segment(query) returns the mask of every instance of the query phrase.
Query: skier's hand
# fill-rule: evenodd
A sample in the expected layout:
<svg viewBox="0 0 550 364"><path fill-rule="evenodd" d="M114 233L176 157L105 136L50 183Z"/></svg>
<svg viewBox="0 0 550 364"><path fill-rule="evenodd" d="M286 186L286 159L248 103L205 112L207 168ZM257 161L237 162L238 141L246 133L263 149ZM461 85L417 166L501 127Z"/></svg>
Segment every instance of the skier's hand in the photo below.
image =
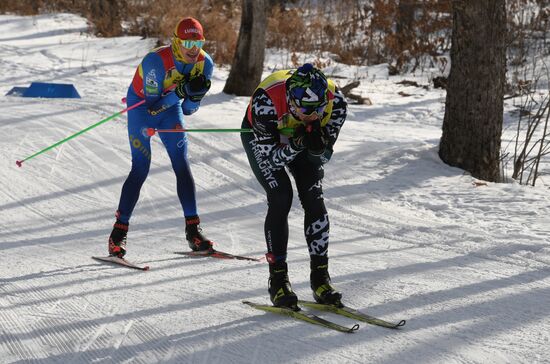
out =
<svg viewBox="0 0 550 364"><path fill-rule="evenodd" d="M323 154L327 145L327 141L322 130L319 119L306 124L305 127L304 144L307 149L309 153L315 156L319 156Z"/></svg>
<svg viewBox="0 0 550 364"><path fill-rule="evenodd" d="M311 154L308 150L308 160L314 164L317 165L323 165L329 161L333 153L333 151L332 147L328 146L327 146L322 154L318 155Z"/></svg>
<svg viewBox="0 0 550 364"><path fill-rule="evenodd" d="M305 132L305 126L302 124L297 127L294 130L293 136L289 139L289 144L293 149L298 150L302 150L306 148L304 144Z"/></svg>
<svg viewBox="0 0 550 364"><path fill-rule="evenodd" d="M189 99L194 102L200 102L211 86L211 81L206 78L203 74L200 75L188 81L184 80L180 81L176 87L175 92L180 98L184 98Z"/></svg>
<svg viewBox="0 0 550 364"><path fill-rule="evenodd" d="M185 76L182 79L178 81L174 90L174 93L181 99L186 97L185 86L187 82L187 80Z"/></svg>

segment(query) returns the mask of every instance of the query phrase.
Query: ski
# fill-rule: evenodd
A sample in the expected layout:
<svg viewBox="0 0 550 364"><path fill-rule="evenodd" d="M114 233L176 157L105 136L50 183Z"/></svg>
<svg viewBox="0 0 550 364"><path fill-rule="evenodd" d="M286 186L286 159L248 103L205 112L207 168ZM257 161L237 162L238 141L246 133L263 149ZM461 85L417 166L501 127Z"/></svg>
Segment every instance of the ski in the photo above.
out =
<svg viewBox="0 0 550 364"><path fill-rule="evenodd" d="M211 257L221 259L233 259L238 260L255 261L257 262L262 261L262 258L257 258L245 256L237 255L221 251L210 249L212 250L196 251L179 251L173 252L176 254L189 256L194 257Z"/></svg>
<svg viewBox="0 0 550 364"><path fill-rule="evenodd" d="M313 309L329 312L343 316L370 324L387 328L396 329L405 325L407 320L402 320L396 323L387 321L365 314L347 306L339 307L333 305L323 304L311 301L305 301L299 300L299 305Z"/></svg>
<svg viewBox="0 0 550 364"><path fill-rule="evenodd" d="M148 266L142 266L132 263L125 259L112 256L92 256L92 259L96 260L96 261L112 263L129 268L134 269L145 271L149 270L151 268Z"/></svg>
<svg viewBox="0 0 550 364"><path fill-rule="evenodd" d="M279 307L259 304L248 301L243 301L243 303L256 309L285 316L291 317L295 319L334 330L345 333L352 333L359 329L359 325L356 324L350 328L322 318L315 315L309 312L306 312L301 310L295 311L289 308Z"/></svg>

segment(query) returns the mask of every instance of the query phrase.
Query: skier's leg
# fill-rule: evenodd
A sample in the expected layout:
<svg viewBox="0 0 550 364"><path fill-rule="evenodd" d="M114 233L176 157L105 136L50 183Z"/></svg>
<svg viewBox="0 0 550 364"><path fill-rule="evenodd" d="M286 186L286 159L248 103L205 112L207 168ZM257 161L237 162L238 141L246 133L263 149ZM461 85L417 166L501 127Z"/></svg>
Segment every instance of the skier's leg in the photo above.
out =
<svg viewBox="0 0 550 364"><path fill-rule="evenodd" d="M308 161L306 153L300 153L292 163L290 163L289 168L295 180L299 198L304 211L304 232L309 249L310 255L326 256L328 252L329 236L329 217L324 202L322 186L322 179L324 175L323 166L318 166Z"/></svg>
<svg viewBox="0 0 550 364"><path fill-rule="evenodd" d="M118 220L127 224L139 198L141 188L146 179L149 172L151 159L150 137L142 131L148 127L146 118L147 118L146 112L139 107L128 112L128 133L132 158L132 165L131 170L122 188L118 211Z"/></svg>
<svg viewBox="0 0 550 364"><path fill-rule="evenodd" d="M203 250L209 250L212 246L212 242L205 237L200 226L200 220L197 210L196 194L195 185L187 155L187 146L188 140L187 133L159 133L161 139L167 151L171 161L172 167L176 176L177 188L177 193L182 207L186 222L186 239L191 249L196 251ZM183 115L180 107L173 107L166 111L160 126L161 128L172 129L184 128Z"/></svg>
<svg viewBox="0 0 550 364"><path fill-rule="evenodd" d="M129 222L131 216L139 197L141 188L148 175L151 157L150 137L142 131L148 127L147 112L143 106L129 111L128 116L128 132L132 161L131 171L123 185L116 215L116 220L109 238L108 246L109 254L114 256L123 257L126 252L126 240Z"/></svg>
<svg viewBox="0 0 550 364"><path fill-rule="evenodd" d="M268 255L272 260L286 260L286 256L288 240L288 215L291 206L293 195L292 186L288 175L285 169L281 169L273 171L266 166L258 155L255 139L253 133L242 133L241 138L249 163L256 178L266 192L267 197L268 209L264 227L264 231L267 245Z"/></svg>
<svg viewBox="0 0 550 364"><path fill-rule="evenodd" d="M313 292L313 296L316 301L341 306L341 301L342 295L332 287L328 267L329 221L328 214L324 202L322 186L322 180L324 176L323 165L319 166L308 161L306 153L301 153L289 166L289 167L295 179L300 200L305 213L304 222L304 231L310 254L310 284Z"/></svg>
<svg viewBox="0 0 550 364"><path fill-rule="evenodd" d="M289 307L293 309L297 308L297 296L292 290L288 276L288 268L286 263L288 239L288 217L293 197L292 186L288 175L284 169L274 171L266 167L259 156L253 133L241 133L241 140L254 175L264 189L267 195L268 211L265 219L264 230L268 254L266 255L268 259L270 276L268 282L268 289L271 300L275 306ZM247 122L243 121L243 128L247 128Z"/></svg>

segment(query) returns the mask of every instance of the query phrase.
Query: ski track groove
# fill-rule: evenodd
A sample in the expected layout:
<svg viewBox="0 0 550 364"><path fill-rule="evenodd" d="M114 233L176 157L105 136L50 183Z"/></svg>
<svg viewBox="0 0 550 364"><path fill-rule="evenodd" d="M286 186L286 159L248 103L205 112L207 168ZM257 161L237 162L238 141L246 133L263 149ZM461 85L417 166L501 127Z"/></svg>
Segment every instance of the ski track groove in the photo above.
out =
<svg viewBox="0 0 550 364"><path fill-rule="evenodd" d="M109 352L110 352L109 346L112 335L110 333L108 329L109 323L103 323L94 327L94 329L88 339L85 341L84 346L79 347L71 359L71 362L78 363L83 362L90 363L110 356Z"/></svg>
<svg viewBox="0 0 550 364"><path fill-rule="evenodd" d="M13 283L9 284L14 287L18 290L24 292L24 299L22 299L24 303L32 303L33 305L42 304L54 304L59 301L59 298L50 296L44 292L42 288L34 288L27 280L28 287L26 284L24 287ZM21 307L18 302L20 297L15 295L9 297L16 297L12 300L10 300L10 304L15 308Z"/></svg>
<svg viewBox="0 0 550 364"><path fill-rule="evenodd" d="M139 340L138 343L147 343L147 352L155 356L148 362L165 362L171 359L176 351L174 345L162 339L166 334L158 329L148 324L144 320L139 320L134 326L134 333Z"/></svg>
<svg viewBox="0 0 550 364"><path fill-rule="evenodd" d="M26 348L26 347L19 338L10 332L15 329L20 329L24 330L19 320L8 313L0 311L0 326L4 332L5 340L2 340L2 346L5 346L12 355L22 360L29 361L35 361L36 357L32 351Z"/></svg>
<svg viewBox="0 0 550 364"><path fill-rule="evenodd" d="M75 362L83 356L85 362L92 362L92 360L99 358L95 355L92 355L92 352L96 352L105 347L106 346L102 345L103 337L107 328L108 323L102 323L97 325L92 325L89 327L91 332L86 336L82 336L83 340L84 339L76 349L74 354L71 359L71 362Z"/></svg>
<svg viewBox="0 0 550 364"><path fill-rule="evenodd" d="M82 313L77 302L73 302L66 298L60 299L54 298L30 285L27 280L25 291L25 300L31 299L39 303L17 311L22 311L17 317L33 316L39 318L37 323L30 329L26 327L20 319L8 316L1 312L4 331L10 332L4 326L9 323L18 328L33 342L39 342L41 350L30 353L16 336L9 335L7 344L10 351L18 357L24 359L40 357L45 358L53 355L63 357L72 357L72 361L76 361L84 350L85 362L91 362L101 357L101 352L107 351L107 355L115 362L122 362L131 358L137 362L149 362L140 360L136 356L134 350L128 349L126 342L131 340L131 333L136 330L140 331L142 336L152 339L165 336L157 330L155 334L151 334L155 329L148 325L144 327L142 321L136 324L131 320L124 322L110 322L98 325L91 322L94 318ZM152 350L156 358L168 355L170 347L161 346L161 348ZM100 307L88 301L87 312L103 312ZM115 335L110 327L118 327L124 325L121 332ZM17 296L9 295L13 304L17 307ZM68 320L67 316L62 314L72 311L75 315ZM10 283L11 290L23 288L14 284ZM58 316L52 316L51 310L59 312ZM40 306L50 303L52 304L44 308ZM63 328L53 332L55 327ZM84 344L77 345L85 338ZM90 353L86 351L90 348L94 349ZM47 316L41 316L44 312ZM108 316L113 317L112 313Z"/></svg>
<svg viewBox="0 0 550 364"><path fill-rule="evenodd" d="M45 343L49 344L49 347L45 349L47 358L52 352L58 355L61 354L71 354L74 350L70 343L74 344L81 336L79 335L78 325L70 324L68 329L62 330L63 331L49 332L51 328L62 324L67 325L67 321L59 319L44 319L39 321L37 327L37 336L42 339Z"/></svg>
<svg viewBox="0 0 550 364"><path fill-rule="evenodd" d="M78 338L86 337L86 333L93 331L79 351L86 351L90 348L93 349L92 353L99 350L108 351L108 356L112 358L115 362L124 361L133 358L132 360L137 360L134 351L127 348L127 342L132 342L134 335L153 341L166 335L162 332L140 320L136 321L130 319L129 321L103 324L97 325L91 325L86 322L82 325L82 333L74 329L71 324L63 331L75 331L75 337ZM156 358L169 356L173 349L170 345L166 345L161 342L158 348L153 348L149 350ZM124 324L124 326L120 334L114 334L110 326ZM100 356L91 354L86 356L86 363L90 360L97 360ZM94 312L101 312L98 306L88 302L92 307ZM77 351L73 360L77 359L79 355ZM144 363L151 362L145 359ZM113 316L112 312L107 315ZM112 348L110 350L106 343ZM65 327L68 323L63 323Z"/></svg>
<svg viewBox="0 0 550 364"><path fill-rule="evenodd" d="M46 295L31 289L25 296L37 297L39 302L48 302L53 301L53 307L49 307L43 308L39 306L32 306L19 310L22 311L18 316L29 316L39 318L32 329L28 330L31 341L36 341L41 342L40 348L42 349L39 356L45 358L52 354L70 354L74 349L70 343L78 342L78 339L87 328L79 323L79 321L67 320L63 313L68 312L70 307L67 303L59 300L53 299ZM51 332L53 327L66 326L66 329L56 332ZM60 313L56 316L52 316L52 314L47 312L54 308ZM41 316L42 312L46 312L46 316Z"/></svg>

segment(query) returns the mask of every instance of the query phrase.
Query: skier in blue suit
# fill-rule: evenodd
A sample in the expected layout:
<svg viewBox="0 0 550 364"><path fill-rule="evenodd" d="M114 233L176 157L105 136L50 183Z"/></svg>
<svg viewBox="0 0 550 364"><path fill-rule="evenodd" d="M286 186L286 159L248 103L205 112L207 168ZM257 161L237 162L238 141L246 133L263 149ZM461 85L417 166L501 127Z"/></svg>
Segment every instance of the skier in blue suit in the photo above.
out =
<svg viewBox="0 0 550 364"><path fill-rule="evenodd" d="M126 241L130 218L139 197L140 190L148 175L151 159L150 137L147 132L148 128L161 129L184 129L184 115L190 115L197 111L204 96L210 88L210 81L213 71L213 60L202 48L205 41L202 25L196 19L188 17L181 20L176 26L171 44L154 49L146 55L137 69L127 94L127 102L128 108L144 100L143 104L128 112L128 132L132 157L132 168L123 186L114 226L108 242L109 255L123 258L126 252ZM195 195L195 187L187 156L187 135L183 133L158 133L168 153L177 181L177 193L182 206L186 223L186 239L191 249L196 251L211 249L213 243L202 234Z"/></svg>

